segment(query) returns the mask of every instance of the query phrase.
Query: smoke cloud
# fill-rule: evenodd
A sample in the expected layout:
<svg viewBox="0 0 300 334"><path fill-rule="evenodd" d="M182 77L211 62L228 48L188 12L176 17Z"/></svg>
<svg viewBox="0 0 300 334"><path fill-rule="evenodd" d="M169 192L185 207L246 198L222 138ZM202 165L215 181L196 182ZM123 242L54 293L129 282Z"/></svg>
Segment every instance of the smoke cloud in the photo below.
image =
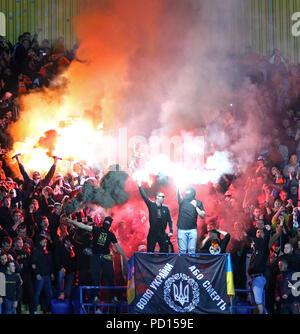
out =
<svg viewBox="0 0 300 334"><path fill-rule="evenodd" d="M87 118L96 129L100 122L107 131L123 127L127 129L129 136L142 136L148 139L155 135L168 137L188 133L194 136L205 136L205 153L220 164L224 163L228 174L240 170L244 171L263 145L264 129L269 126L265 121L261 127L264 111L258 101L261 93L258 87L242 77L235 67L232 46L224 33L224 27L228 26L237 1L163 0L142 1L138 0L114 0L96 1L75 19L79 47L75 56L81 61L75 60L67 70L52 83L50 88L22 97L21 119L10 129L15 142L34 135L37 143L44 132L49 135L49 130L58 128L61 121L70 118ZM130 198L125 186L128 175L110 172L102 181L100 188L88 183L66 208L68 213L89 202L112 210L116 232L121 221L128 227L122 230L125 250L127 236L130 241L134 232L138 241L130 251L136 251L139 243L144 242L148 227L147 211L136 190L136 184L130 182ZM234 220L222 215L224 209L216 206L215 198L221 192L209 183L204 185L195 185L198 197L202 199L209 218L215 217L219 224L233 232ZM162 183L157 179L150 190L163 190L166 194L166 201L172 212L176 237L176 220L178 212L174 184L165 178ZM93 152L101 161L102 153L111 149L98 145ZM235 38L242 43L243 39L237 30ZM243 185L236 184L238 194ZM176 250L175 237L173 241Z"/></svg>
<svg viewBox="0 0 300 334"><path fill-rule="evenodd" d="M66 204L65 211L67 215L69 215L78 210L84 207L89 204L95 204L105 209L112 208L115 206L119 206L127 202L129 198L129 194L126 190L125 184L128 176L125 172L119 171L111 171L104 175L101 181L100 187L96 186L90 181L86 181L83 186L81 190L71 201Z"/></svg>

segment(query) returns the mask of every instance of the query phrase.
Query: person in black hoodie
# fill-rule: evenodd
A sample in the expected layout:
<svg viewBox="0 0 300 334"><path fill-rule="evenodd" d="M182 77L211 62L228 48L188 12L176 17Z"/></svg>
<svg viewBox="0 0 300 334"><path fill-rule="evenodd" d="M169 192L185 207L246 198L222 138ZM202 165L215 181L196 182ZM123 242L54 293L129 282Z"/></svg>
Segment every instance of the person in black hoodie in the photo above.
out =
<svg viewBox="0 0 300 334"><path fill-rule="evenodd" d="M40 237L37 241L37 246L33 250L31 256L31 261L32 267L34 274L35 279L34 294L34 312L36 313L39 302L39 298L43 289L45 292L46 298L45 302L46 306L45 312L50 312L50 308L51 300L53 295L52 286L51 280L54 279L54 267L53 254L47 250L47 237L40 235Z"/></svg>
<svg viewBox="0 0 300 334"><path fill-rule="evenodd" d="M150 227L147 238L147 252L154 252L155 247L157 242L160 247L160 252L164 253L168 253L169 248L168 245L168 241L167 237L171 237L173 235L173 231L172 220L169 208L163 204L165 196L162 192L157 192L155 202L150 200L143 189L139 183L139 191L142 197L148 208L149 212L149 219ZM170 232L166 235L165 231L168 223Z"/></svg>

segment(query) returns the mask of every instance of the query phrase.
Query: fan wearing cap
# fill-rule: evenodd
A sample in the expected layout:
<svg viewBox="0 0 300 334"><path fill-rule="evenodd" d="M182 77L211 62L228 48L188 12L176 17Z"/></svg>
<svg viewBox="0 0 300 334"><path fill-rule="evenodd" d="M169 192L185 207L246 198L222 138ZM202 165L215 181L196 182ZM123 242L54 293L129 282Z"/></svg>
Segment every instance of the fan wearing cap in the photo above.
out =
<svg viewBox="0 0 300 334"><path fill-rule="evenodd" d="M197 226L197 220L199 215L203 220L205 217L205 213L202 202L195 198L196 192L194 188L187 188L184 197L181 196L179 189L177 191L177 195L179 207L179 211L177 225L177 235L178 241L179 253L187 253L192 254L196 252L196 247L198 235Z"/></svg>
<svg viewBox="0 0 300 334"><path fill-rule="evenodd" d="M101 279L101 271L103 276L108 282L108 286L114 286L114 278L113 259L110 253L110 246L112 243L125 261L125 269L127 266L127 257L120 245L119 245L115 234L109 231L111 227L113 219L108 215L104 220L102 226L95 226L87 225L83 223L68 219L65 220L73 225L92 233L92 254L90 262L90 266L92 279L92 284L99 287ZM115 298L114 291L110 291L111 297ZM95 302L98 298L95 291L94 293L94 300Z"/></svg>
<svg viewBox="0 0 300 334"><path fill-rule="evenodd" d="M158 243L160 248L160 252L164 253L168 253L169 247L169 239L173 234L173 225L171 215L168 206L164 205L165 195L161 192L157 192L155 197L155 201L151 201L146 194L139 181L139 190L140 194L147 206L149 211L149 221L150 227L147 238L147 252L154 252L156 244ZM165 233L168 224L170 233Z"/></svg>
<svg viewBox="0 0 300 334"><path fill-rule="evenodd" d="M30 196L33 192L39 189L41 189L40 190L46 186L48 186L55 173L57 162L59 159L58 157L54 157L54 162L50 169L44 178L42 180L41 177L40 172L36 171L34 171L31 178L25 169L19 158L20 154L18 154L13 157L13 159L14 157L17 161L19 168L21 174L22 174L24 181L24 191L23 196L24 194L23 203L25 208L27 208L29 204Z"/></svg>

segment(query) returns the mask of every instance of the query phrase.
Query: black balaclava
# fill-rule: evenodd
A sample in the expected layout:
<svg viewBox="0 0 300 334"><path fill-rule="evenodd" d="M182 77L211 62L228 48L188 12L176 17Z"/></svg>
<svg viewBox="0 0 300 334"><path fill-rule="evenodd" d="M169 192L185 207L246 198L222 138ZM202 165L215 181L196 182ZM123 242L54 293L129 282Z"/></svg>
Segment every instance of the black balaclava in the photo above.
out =
<svg viewBox="0 0 300 334"><path fill-rule="evenodd" d="M187 188L185 192L185 199L189 201L193 200L195 198L196 192L194 188Z"/></svg>
<svg viewBox="0 0 300 334"><path fill-rule="evenodd" d="M102 226L104 230L108 231L110 228L112 224L113 219L111 218L113 217L108 216L106 217L105 218L103 222L103 226Z"/></svg>

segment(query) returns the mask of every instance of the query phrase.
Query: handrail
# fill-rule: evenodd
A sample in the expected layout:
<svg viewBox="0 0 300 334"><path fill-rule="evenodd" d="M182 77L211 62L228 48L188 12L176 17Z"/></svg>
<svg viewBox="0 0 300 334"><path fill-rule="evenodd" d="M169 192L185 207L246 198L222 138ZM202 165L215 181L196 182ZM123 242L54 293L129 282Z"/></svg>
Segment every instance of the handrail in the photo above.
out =
<svg viewBox="0 0 300 334"><path fill-rule="evenodd" d="M80 294L79 298L80 304L80 313L84 306L94 306L111 307L115 307L119 304L121 304L121 302L117 303L103 303L99 304L87 303L83 302L83 290L116 290L125 291L127 290L127 286L79 286L80 290ZM127 306L129 305L126 302Z"/></svg>

